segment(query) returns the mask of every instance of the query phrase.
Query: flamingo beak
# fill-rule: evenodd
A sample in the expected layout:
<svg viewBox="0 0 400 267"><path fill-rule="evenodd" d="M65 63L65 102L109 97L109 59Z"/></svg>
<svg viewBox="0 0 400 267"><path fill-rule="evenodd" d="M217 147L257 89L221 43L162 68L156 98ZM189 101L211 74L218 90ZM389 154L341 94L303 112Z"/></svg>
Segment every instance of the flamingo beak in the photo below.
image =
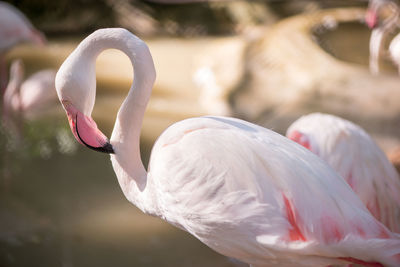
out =
<svg viewBox="0 0 400 267"><path fill-rule="evenodd" d="M378 20L376 11L370 9L368 10L367 10L365 18L366 23L370 29L374 29L378 24Z"/></svg>
<svg viewBox="0 0 400 267"><path fill-rule="evenodd" d="M82 113L77 109L68 101L63 100L62 103L66 111L71 129L71 130L78 142L87 147L96 151L110 154L114 154L114 150L112 146L109 142L107 137L99 130L95 122L91 117L87 116Z"/></svg>

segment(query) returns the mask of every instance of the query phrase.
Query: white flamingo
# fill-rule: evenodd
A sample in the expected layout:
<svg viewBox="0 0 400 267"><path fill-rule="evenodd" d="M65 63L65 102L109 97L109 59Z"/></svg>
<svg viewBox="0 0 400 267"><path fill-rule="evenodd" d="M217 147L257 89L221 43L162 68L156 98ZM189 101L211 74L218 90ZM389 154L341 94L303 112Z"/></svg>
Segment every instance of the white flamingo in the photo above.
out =
<svg viewBox="0 0 400 267"><path fill-rule="evenodd" d="M3 127L16 144L22 140L22 126L23 120L35 118L48 109L50 105L56 103L57 97L55 86L55 81L56 71L53 69L48 69L42 70L33 74L24 81L24 66L21 60L18 59L13 61L10 68L10 76L9 81L5 89L2 101L3 103L2 107L3 107L1 116Z"/></svg>
<svg viewBox="0 0 400 267"><path fill-rule="evenodd" d="M366 20L369 27L374 29L371 35L370 44L370 66L371 72L375 74L379 72L379 56L381 52L381 47L385 36L396 28L400 26L400 8L397 1L393 3L393 0L371 0L367 13ZM389 45L389 54L390 58L397 68L400 75L400 34L397 34L392 40ZM381 23L382 26L379 26L379 9L380 9L388 5L392 11L392 15ZM390 160L397 170L400 170L400 148L398 148L388 156Z"/></svg>
<svg viewBox="0 0 400 267"><path fill-rule="evenodd" d="M11 113L21 113L21 115L28 118L33 116L38 112L46 108L50 102L54 102L57 98L55 87L56 70L52 69L48 69L42 70L33 74L24 81L24 67L21 60L14 60L11 65L9 82L4 93L3 104L4 113L10 114Z"/></svg>
<svg viewBox="0 0 400 267"><path fill-rule="evenodd" d="M28 19L23 13L13 6L5 2L0 1L0 89L4 89L7 79L7 75L6 66L5 62L4 55L8 50L17 44L21 42L30 42L41 45L45 44L45 38L43 34L35 28Z"/></svg>
<svg viewBox="0 0 400 267"><path fill-rule="evenodd" d="M302 117L293 123L288 129L286 133L287 137L299 143L313 152L318 155L328 163L345 179L373 215L390 229L400 234L400 178L395 169L384 153L373 140L362 128L347 120L332 115L317 113L313 113Z"/></svg>
<svg viewBox="0 0 400 267"><path fill-rule="evenodd" d="M350 262L378 266L400 266L400 239L372 216L348 185L320 158L301 146L274 132L242 120L226 117L202 117L188 119L174 124L165 130L154 145L147 172L142 163L139 146L142 121L156 75L150 51L145 43L125 29L115 28L97 30L82 41L61 66L56 77L56 87L59 98L67 114L73 134L79 142L90 148L111 154L112 164L122 190L127 199L147 214L157 216L190 233L217 252L256 266L320 266ZM96 91L95 63L98 56L102 51L110 48L119 49L129 57L134 67L134 78L132 86L118 113L110 142L99 130L91 117Z"/></svg>

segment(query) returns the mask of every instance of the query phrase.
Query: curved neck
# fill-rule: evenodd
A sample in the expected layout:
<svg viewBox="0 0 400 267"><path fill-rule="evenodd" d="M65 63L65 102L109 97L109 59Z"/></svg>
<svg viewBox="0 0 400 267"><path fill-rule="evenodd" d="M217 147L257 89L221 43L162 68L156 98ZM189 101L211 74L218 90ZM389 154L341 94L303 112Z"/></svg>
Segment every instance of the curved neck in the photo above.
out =
<svg viewBox="0 0 400 267"><path fill-rule="evenodd" d="M389 5L392 10L393 14L386 18L380 26L376 28L372 31L369 45L370 49L370 53L369 62L370 70L373 74L377 74L379 71L379 59L382 48L386 38L389 33L397 27L398 22L400 14L400 10L398 6L391 2L382 1L378 1L372 9L374 13L377 13L379 9L385 5Z"/></svg>
<svg viewBox="0 0 400 267"><path fill-rule="evenodd" d="M99 30L90 36L89 45L83 43L81 48L82 56L91 57L87 60L94 62L97 57L103 50L111 48L120 50L126 54L131 60L133 67L134 80L129 92L118 112L113 132L110 140L115 152L111 157L112 163L122 190L127 198L141 209L145 209L142 205L143 192L146 186L147 180L147 173L143 165L140 154L140 135L144 113L149 99L156 75L153 61L149 50L146 44L141 40L126 30L121 29L103 30Z"/></svg>
<svg viewBox="0 0 400 267"><path fill-rule="evenodd" d="M400 12L399 7L394 3L390 1L383 1L378 4L377 10L382 7L386 5L391 9L391 12L393 12L390 16L385 19L380 27L382 31L383 31L386 33L391 31L395 28L397 27L398 19L399 21Z"/></svg>

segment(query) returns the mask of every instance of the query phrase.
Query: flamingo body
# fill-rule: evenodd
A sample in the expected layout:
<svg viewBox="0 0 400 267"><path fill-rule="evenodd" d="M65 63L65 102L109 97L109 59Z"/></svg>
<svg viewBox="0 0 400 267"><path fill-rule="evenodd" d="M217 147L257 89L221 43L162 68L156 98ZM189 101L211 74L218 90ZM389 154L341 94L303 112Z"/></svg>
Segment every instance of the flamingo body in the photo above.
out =
<svg viewBox="0 0 400 267"><path fill-rule="evenodd" d="M39 44L43 44L45 40L43 34L36 30L31 23L26 17L23 13L13 6L5 2L0 2L0 51L5 51L20 42L28 41Z"/></svg>
<svg viewBox="0 0 400 267"><path fill-rule="evenodd" d="M376 239L382 232L379 226L373 230L366 227L373 220L365 218L360 210L364 208L348 187L336 180L341 178L321 161L280 135L266 129L244 121L222 117L205 117L186 120L173 125L162 134L153 149L149 167L149 176L156 190L154 202L158 204L164 218L173 224L188 231L212 248L225 255L238 258L255 266L262 266L267 263L271 266L321 266L335 263L339 257L332 256L362 245L366 238L346 243L345 239L360 238L359 233L373 231ZM364 252L360 252L350 257L361 259ZM365 262L380 262L376 260L364 258ZM191 148L192 152L188 153L187 148ZM301 263L296 261L301 256Z"/></svg>
<svg viewBox="0 0 400 267"><path fill-rule="evenodd" d="M113 167L122 190L128 200L146 213L163 218L170 223L192 234L207 245L218 252L256 266L318 266L356 262L394 266L400 264L400 240L372 216L344 180L339 177L324 161L303 147L272 131L245 121L226 117L204 117L188 119L174 124L164 131L154 145L147 172L140 158L139 140L143 116L155 78L155 71L150 52L144 42L124 29L101 29L86 38L65 61L57 74L56 85L58 95L70 121L71 129L78 141L91 148L110 153ZM130 92L120 108L110 141L104 138L90 117L95 94L95 76L94 68L97 56L106 48L117 48L126 53L134 65L134 79Z"/></svg>
<svg viewBox="0 0 400 267"><path fill-rule="evenodd" d="M287 131L287 136L293 140L308 148L327 162L344 178L360 198L373 215L392 230L398 233L400 232L400 179L395 169L384 153L367 133L360 127L351 122L332 115L318 113L314 113L302 117L292 124Z"/></svg>
<svg viewBox="0 0 400 267"><path fill-rule="evenodd" d="M13 6L5 2L0 1L0 89L3 96L7 81L7 72L5 60L4 55L8 50L19 43L24 42L31 42L35 44L43 45L46 41L44 36L41 32L34 28L30 21L28 19L23 13Z"/></svg>
<svg viewBox="0 0 400 267"><path fill-rule="evenodd" d="M54 81L55 81L56 71L52 69L46 69L35 73L24 81L21 86L20 92L21 102L21 106L20 108L24 111L31 111L38 110L50 102L52 102L57 99Z"/></svg>

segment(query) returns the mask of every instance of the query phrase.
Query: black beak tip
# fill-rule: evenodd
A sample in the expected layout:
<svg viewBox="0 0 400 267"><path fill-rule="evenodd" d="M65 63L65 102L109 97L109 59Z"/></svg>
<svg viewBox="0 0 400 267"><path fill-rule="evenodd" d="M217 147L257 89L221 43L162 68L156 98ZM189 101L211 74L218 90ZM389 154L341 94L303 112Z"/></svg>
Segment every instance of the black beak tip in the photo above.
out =
<svg viewBox="0 0 400 267"><path fill-rule="evenodd" d="M93 147L88 145L86 146L96 151L109 154L115 154L113 147L108 141L104 146L100 147Z"/></svg>
<svg viewBox="0 0 400 267"><path fill-rule="evenodd" d="M115 154L113 147L108 141L103 147L102 147L105 153L111 154Z"/></svg>

